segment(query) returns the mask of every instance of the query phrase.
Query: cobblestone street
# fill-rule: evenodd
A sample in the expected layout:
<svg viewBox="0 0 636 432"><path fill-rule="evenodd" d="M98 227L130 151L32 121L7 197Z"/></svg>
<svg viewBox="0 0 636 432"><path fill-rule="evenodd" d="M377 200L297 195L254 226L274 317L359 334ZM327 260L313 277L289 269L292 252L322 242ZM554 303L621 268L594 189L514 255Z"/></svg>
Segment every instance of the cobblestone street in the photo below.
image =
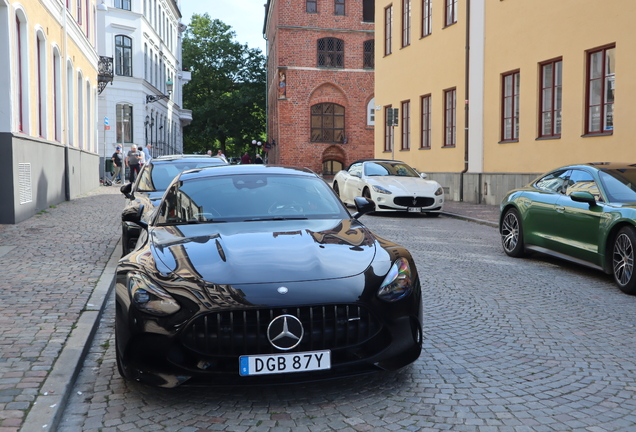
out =
<svg viewBox="0 0 636 432"><path fill-rule="evenodd" d="M504 256L495 227L446 217L366 216L361 220L377 234L407 246L415 256L423 288L425 346L418 361L397 374L382 374L323 383L250 388L198 388L158 389L124 381L117 373L114 356L114 304L110 302L59 429L64 432L164 431L201 432L216 430L239 431L390 431L394 430L431 431L519 432L526 431L636 431L636 371L634 327L636 323L636 298L622 294L608 275L554 260L541 258L515 259Z"/></svg>

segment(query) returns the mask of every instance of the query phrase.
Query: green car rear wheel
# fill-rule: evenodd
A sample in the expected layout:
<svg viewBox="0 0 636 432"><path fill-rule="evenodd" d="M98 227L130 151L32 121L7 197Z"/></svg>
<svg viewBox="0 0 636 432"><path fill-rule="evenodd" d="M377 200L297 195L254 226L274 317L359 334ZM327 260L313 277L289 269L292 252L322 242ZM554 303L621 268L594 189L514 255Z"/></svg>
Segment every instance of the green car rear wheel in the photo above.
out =
<svg viewBox="0 0 636 432"><path fill-rule="evenodd" d="M615 281L621 290L628 294L636 294L636 278L634 275L634 248L636 245L636 230L630 226L626 226L621 228L614 242L613 249L613 273Z"/></svg>

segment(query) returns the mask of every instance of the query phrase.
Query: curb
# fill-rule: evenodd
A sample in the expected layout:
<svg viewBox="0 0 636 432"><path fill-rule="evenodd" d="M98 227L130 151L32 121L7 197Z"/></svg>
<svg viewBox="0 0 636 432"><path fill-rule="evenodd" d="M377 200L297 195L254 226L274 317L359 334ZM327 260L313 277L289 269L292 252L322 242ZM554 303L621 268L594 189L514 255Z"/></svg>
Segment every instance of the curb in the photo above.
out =
<svg viewBox="0 0 636 432"><path fill-rule="evenodd" d="M495 228L499 227L498 223L493 222L479 219L466 216L442 211L443 212L440 212L442 215L455 218L469 221L481 224L490 226Z"/></svg>
<svg viewBox="0 0 636 432"><path fill-rule="evenodd" d="M25 432L34 431L50 432L57 429L72 390L89 350L107 302L115 283L115 269L120 258L118 254L121 239L114 246L109 259L94 290L76 324L65 344L47 378L40 389L38 394L20 429Z"/></svg>

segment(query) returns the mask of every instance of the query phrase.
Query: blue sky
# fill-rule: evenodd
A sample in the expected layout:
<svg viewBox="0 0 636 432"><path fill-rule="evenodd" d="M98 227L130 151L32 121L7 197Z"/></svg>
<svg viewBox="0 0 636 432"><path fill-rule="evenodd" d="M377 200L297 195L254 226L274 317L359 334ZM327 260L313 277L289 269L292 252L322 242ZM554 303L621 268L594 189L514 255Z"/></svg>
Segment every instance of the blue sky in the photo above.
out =
<svg viewBox="0 0 636 432"><path fill-rule="evenodd" d="M264 54L266 43L262 36L262 32L264 19L264 5L267 0L182 0L181 3L182 22L187 25L190 21L191 16L195 13L199 14L208 13L212 19L218 19L229 25L236 34L236 39L239 43L246 44L251 48L260 48Z"/></svg>

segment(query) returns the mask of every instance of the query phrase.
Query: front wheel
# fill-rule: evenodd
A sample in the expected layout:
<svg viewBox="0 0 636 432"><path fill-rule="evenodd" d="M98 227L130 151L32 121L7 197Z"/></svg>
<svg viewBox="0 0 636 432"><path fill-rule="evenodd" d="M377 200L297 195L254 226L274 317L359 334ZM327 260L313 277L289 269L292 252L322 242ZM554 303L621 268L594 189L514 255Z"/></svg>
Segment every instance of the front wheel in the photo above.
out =
<svg viewBox="0 0 636 432"><path fill-rule="evenodd" d="M523 234L520 215L516 209L511 208L506 211L502 221L501 232L502 245L506 254L512 257L520 257L525 256L523 240Z"/></svg>
<svg viewBox="0 0 636 432"><path fill-rule="evenodd" d="M362 196L367 199L370 200L372 200L370 191L369 189L365 187L363 190ZM374 212L369 212L369 214L372 213Z"/></svg>
<svg viewBox="0 0 636 432"><path fill-rule="evenodd" d="M636 232L634 228L630 226L626 226L621 228L614 242L613 249L613 273L615 281L619 287L624 293L633 295L636 294L636 277L634 277L634 248L636 244Z"/></svg>
<svg viewBox="0 0 636 432"><path fill-rule="evenodd" d="M340 193L338 184L336 183L333 184L333 189L336 195L340 197Z"/></svg>

